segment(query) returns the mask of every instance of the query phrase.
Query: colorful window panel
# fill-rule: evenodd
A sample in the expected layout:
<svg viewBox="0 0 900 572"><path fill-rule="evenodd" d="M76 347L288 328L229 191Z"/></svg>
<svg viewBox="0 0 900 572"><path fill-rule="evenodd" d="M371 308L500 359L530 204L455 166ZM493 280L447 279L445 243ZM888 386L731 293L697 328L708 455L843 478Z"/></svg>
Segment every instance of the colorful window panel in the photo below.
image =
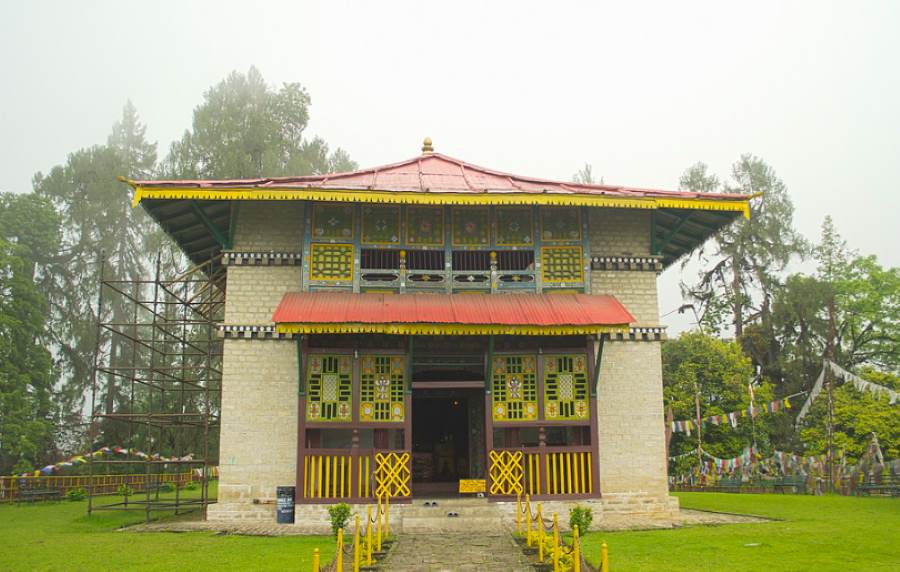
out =
<svg viewBox="0 0 900 572"><path fill-rule="evenodd" d="M362 208L362 235L361 239L363 243L372 244L400 245L400 206L379 206L367 205Z"/></svg>
<svg viewBox="0 0 900 572"><path fill-rule="evenodd" d="M545 207L540 210L541 226L541 239L545 242L576 241L581 241L581 232L580 207L561 207L555 208Z"/></svg>
<svg viewBox="0 0 900 572"><path fill-rule="evenodd" d="M580 420L589 418L589 399L588 374L585 355L579 354L572 355L545 355L543 361L544 403L544 416L546 420L568 419Z"/></svg>
<svg viewBox="0 0 900 572"><path fill-rule="evenodd" d="M528 421L537 419L537 384L536 357L528 354L518 356L498 356L494 358L492 369L492 395L493 417L494 421Z"/></svg>
<svg viewBox="0 0 900 572"><path fill-rule="evenodd" d="M583 281L583 271L582 250L580 246L550 246L541 248L542 278L545 283L567 283Z"/></svg>
<svg viewBox="0 0 900 572"><path fill-rule="evenodd" d="M360 421L367 422L403 422L405 418L404 396L406 373L406 365L404 356L393 356L363 355L360 359Z"/></svg>
<svg viewBox="0 0 900 572"><path fill-rule="evenodd" d="M333 239L347 241L353 239L354 206L349 204L338 204L318 203L313 206L312 226L311 233L314 240L320 240Z"/></svg>
<svg viewBox="0 0 900 572"><path fill-rule="evenodd" d="M306 417L308 421L323 422L350 422L352 417L352 355L310 355L307 371L307 381L308 389Z"/></svg>
<svg viewBox="0 0 900 572"><path fill-rule="evenodd" d="M452 208L452 230L453 246L490 246L490 225L489 208Z"/></svg>
<svg viewBox="0 0 900 572"><path fill-rule="evenodd" d="M497 245L502 246L529 246L533 244L532 217L532 209L528 207L507 207L507 208L496 208L497 228Z"/></svg>
<svg viewBox="0 0 900 572"><path fill-rule="evenodd" d="M409 206L407 210L407 219L406 228L408 245L425 246L438 246L444 244L444 230L443 211L442 207L415 207Z"/></svg>
<svg viewBox="0 0 900 572"><path fill-rule="evenodd" d="M354 247L350 244L312 244L310 255L310 280L338 281L350 281L352 277Z"/></svg>

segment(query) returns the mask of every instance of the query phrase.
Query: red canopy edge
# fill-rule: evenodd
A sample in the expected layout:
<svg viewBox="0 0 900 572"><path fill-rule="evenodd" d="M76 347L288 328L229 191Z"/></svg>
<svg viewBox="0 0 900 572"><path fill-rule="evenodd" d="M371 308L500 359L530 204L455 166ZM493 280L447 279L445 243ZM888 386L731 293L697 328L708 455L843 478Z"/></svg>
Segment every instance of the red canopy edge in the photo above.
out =
<svg viewBox="0 0 900 572"><path fill-rule="evenodd" d="M490 332L492 327L512 327L512 331L522 328L544 327L555 333L565 333L566 328L573 327L578 331L594 329L605 330L625 328L636 319L613 295L564 294L499 294L489 295L420 293L403 294L350 293L346 292L324 293L291 292L284 295L272 318L281 331L310 331L310 328L283 326L323 325L322 331L341 331L340 325L353 325L360 332L402 333L396 325L444 325L485 326Z"/></svg>

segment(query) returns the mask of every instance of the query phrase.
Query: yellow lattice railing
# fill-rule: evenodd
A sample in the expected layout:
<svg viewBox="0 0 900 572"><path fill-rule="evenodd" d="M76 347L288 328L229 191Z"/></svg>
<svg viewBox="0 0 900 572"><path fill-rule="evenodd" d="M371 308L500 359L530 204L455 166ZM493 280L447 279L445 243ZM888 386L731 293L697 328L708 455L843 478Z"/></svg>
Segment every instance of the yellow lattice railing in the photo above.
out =
<svg viewBox="0 0 900 572"><path fill-rule="evenodd" d="M339 454L316 454L304 456L304 493L303 498L310 499L330 499L347 498L351 496L351 455Z"/></svg>
<svg viewBox="0 0 900 572"><path fill-rule="evenodd" d="M593 493L593 459L590 450L561 451L553 450L542 452L533 449L524 451L494 450L489 453L490 466L489 471L491 481L489 492L493 495L513 495L517 494L570 496L577 495L589 495Z"/></svg>
<svg viewBox="0 0 900 572"><path fill-rule="evenodd" d="M541 493L555 495L572 495L591 494L593 473L591 452L562 452L546 453L545 458L545 484Z"/></svg>
<svg viewBox="0 0 900 572"><path fill-rule="evenodd" d="M493 495L514 495L523 493L523 453L519 451L496 451L492 450L489 454L490 464L489 472L490 478L490 486L489 493Z"/></svg>
<svg viewBox="0 0 900 572"><path fill-rule="evenodd" d="M388 496L393 498L410 496L410 487L411 473L409 464L410 456L408 452L399 453L395 452L376 453L374 458L375 462L374 481L374 496L379 497Z"/></svg>

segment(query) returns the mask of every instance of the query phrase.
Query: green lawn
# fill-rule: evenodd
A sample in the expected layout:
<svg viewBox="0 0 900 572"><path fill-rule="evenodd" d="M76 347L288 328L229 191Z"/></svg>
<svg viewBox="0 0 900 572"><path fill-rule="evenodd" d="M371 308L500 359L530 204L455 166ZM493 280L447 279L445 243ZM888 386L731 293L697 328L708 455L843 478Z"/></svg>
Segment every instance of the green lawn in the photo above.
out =
<svg viewBox="0 0 900 572"><path fill-rule="evenodd" d="M218 570L309 570L312 566L312 552L315 547L320 548L323 563L330 560L334 552L334 542L329 537L263 537L217 536L211 533L133 533L116 531L121 526L143 520L143 514L120 512L102 512L86 517L86 501L74 502L57 502L14 505L0 504L0 571L35 570L85 571L90 570Z"/></svg>
<svg viewBox="0 0 900 572"><path fill-rule="evenodd" d="M755 571L900 570L900 500L888 498L865 498L830 496L768 495L713 493L678 493L683 508L756 515L778 520L774 522L695 527L667 530L588 534L584 540L585 553L591 562L599 562L600 544L605 541L608 545L611 569L616 572L639 571Z"/></svg>

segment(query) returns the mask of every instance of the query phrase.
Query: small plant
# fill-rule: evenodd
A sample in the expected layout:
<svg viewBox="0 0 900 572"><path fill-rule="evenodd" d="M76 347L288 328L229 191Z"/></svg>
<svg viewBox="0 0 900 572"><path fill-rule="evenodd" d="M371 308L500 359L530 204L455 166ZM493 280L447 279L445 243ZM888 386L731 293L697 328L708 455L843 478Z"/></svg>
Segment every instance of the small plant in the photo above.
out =
<svg viewBox="0 0 900 572"><path fill-rule="evenodd" d="M574 530L575 526L577 526L580 534L585 534L589 529L593 519L592 509L586 507L576 506L569 510L569 521L570 527Z"/></svg>
<svg viewBox="0 0 900 572"><path fill-rule="evenodd" d="M346 529L350 517L351 509L349 505L344 503L328 506L328 512L330 516L332 530L334 535L336 536L339 529Z"/></svg>
<svg viewBox="0 0 900 572"><path fill-rule="evenodd" d="M159 488L161 492L167 492L165 493L174 492L175 488L174 484L170 482L166 482L161 484Z"/></svg>
<svg viewBox="0 0 900 572"><path fill-rule="evenodd" d="M193 481L188 481L184 486L184 490L190 491L194 491L198 489L198 485L197 483Z"/></svg>
<svg viewBox="0 0 900 572"><path fill-rule="evenodd" d="M67 500L72 501L79 501L84 499L87 495L86 490L82 487L79 487L70 489L66 492L66 496Z"/></svg>
<svg viewBox="0 0 900 572"><path fill-rule="evenodd" d="M123 496L130 496L134 494L134 490L129 485L125 484L120 484L117 489L117 494Z"/></svg>

